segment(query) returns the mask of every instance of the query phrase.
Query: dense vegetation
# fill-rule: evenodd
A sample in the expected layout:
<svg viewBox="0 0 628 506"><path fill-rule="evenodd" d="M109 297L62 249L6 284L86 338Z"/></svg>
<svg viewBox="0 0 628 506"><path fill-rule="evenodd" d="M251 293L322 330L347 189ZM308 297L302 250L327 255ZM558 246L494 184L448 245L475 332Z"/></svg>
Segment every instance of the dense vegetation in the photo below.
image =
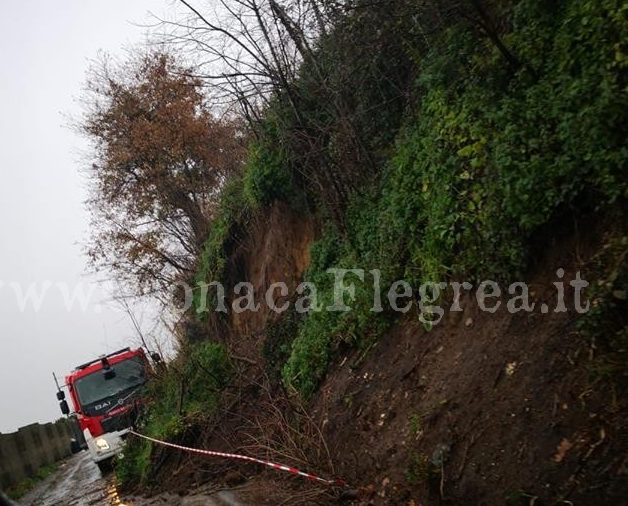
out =
<svg viewBox="0 0 628 506"><path fill-rule="evenodd" d="M157 377L149 382L148 404L146 414L140 421L143 431L153 437L165 439L177 438L190 426L199 425L211 419L218 407L222 390L231 383L232 367L225 346L216 343L204 342L189 347L181 352L180 359L157 371ZM124 458L118 461L117 469L118 477L127 484L137 480L146 481L151 479L150 470L151 458L154 448L150 442L143 440L137 440L129 444Z"/></svg>
<svg viewBox="0 0 628 506"><path fill-rule="evenodd" d="M628 196L625 169L628 156L624 137L628 99L626 92L626 9L619 1L570 1L555 3L527 0L515 3L502 13L509 29L500 35L520 65L509 65L499 48L469 21L454 22L432 37L429 44L412 45L412 27L384 22L382 29L399 36L398 48L390 39L384 42L388 53L407 55L396 59L412 68L389 76L395 86L401 86L406 75L413 75L405 110L393 113L404 120L400 125L387 113L381 97L368 92L393 86L382 78L386 70L364 61L359 78L367 84L356 93L354 117L358 124L369 107L369 148L379 164L374 177L366 165L360 175L364 180L361 190L349 194L339 224L327 227L312 249L312 263L306 277L322 289L321 302L330 304L332 286L327 267L383 268L384 281L403 276L417 287L421 282L448 279L513 279L525 272L534 240L565 215L569 220L595 210L608 209ZM316 202L319 214L335 217L337 211L314 189L302 183L303 154L293 148L294 119L274 103L260 140L251 151L239 202L225 198L224 210L263 206L279 198L295 203L302 194ZM334 346L341 340L366 346L386 328L391 316L371 314L372 293L360 292L360 283L352 313L312 312L301 324L283 373L285 383L307 396L313 392L325 372ZM210 280L224 263L226 228L222 220L217 234L210 234L200 278ZM327 112L309 93L306 68L301 85L310 117ZM323 147L329 159L337 155L333 137ZM329 58L324 44L318 56L323 62ZM358 20L353 28L359 33L367 28ZM329 68L332 80L344 69ZM340 87L339 96L351 91ZM343 170L340 158L334 168Z"/></svg>

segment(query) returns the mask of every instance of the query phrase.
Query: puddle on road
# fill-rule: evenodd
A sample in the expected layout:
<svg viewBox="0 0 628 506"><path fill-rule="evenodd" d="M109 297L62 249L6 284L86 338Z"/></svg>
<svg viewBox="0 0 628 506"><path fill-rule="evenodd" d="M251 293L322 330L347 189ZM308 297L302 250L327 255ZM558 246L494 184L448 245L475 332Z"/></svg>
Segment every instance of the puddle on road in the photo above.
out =
<svg viewBox="0 0 628 506"><path fill-rule="evenodd" d="M24 506L133 506L133 503L122 499L115 484L113 475L103 477L95 464L91 461L86 451L72 457L62 463L58 471L45 480L20 500L19 505Z"/></svg>
<svg viewBox="0 0 628 506"><path fill-rule="evenodd" d="M99 479L83 497L79 498L71 498L68 503L70 506L134 506L134 503L127 500L123 500L119 493L112 476L107 476Z"/></svg>
<svg viewBox="0 0 628 506"><path fill-rule="evenodd" d="M105 499L108 505L113 506L134 506L129 502L124 502L120 497L116 485L112 483L106 488L107 495Z"/></svg>

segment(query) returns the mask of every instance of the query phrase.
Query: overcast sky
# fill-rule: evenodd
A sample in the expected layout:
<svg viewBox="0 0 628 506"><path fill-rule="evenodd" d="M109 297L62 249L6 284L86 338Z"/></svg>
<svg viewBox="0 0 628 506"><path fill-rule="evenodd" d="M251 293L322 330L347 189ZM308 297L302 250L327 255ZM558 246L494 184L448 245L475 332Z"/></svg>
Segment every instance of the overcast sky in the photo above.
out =
<svg viewBox="0 0 628 506"><path fill-rule="evenodd" d="M132 24L149 22L148 10L161 16L171 4L165 0L22 0L3 3L0 21L0 261L0 432L9 432L24 424L51 421L60 416L51 373L66 374L77 364L127 345L133 332L127 317L109 307L97 312L95 303L84 313L78 306L68 313L62 294L54 283L48 290L39 311L35 311L31 304L22 312L15 291L26 290L32 282L41 290L44 282L74 284L91 280L85 277L86 263L82 250L87 237L89 217L85 208L86 184L82 174L79 153L85 150L85 142L66 126L65 115L76 116L81 109L75 100L80 94L89 60L101 49L114 54L121 54L123 48L146 42L146 30ZM101 292L93 297L105 299Z"/></svg>

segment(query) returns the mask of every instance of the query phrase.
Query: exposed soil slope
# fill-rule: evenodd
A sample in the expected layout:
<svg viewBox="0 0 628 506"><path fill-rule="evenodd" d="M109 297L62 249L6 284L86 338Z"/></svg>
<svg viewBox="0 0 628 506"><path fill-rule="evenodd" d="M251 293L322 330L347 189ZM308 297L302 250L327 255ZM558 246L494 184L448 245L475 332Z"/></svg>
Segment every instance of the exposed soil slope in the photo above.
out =
<svg viewBox="0 0 628 506"><path fill-rule="evenodd" d="M503 305L495 314L480 311L473 296L466 295L461 302L462 312L446 313L441 323L428 332L413 313L409 313L369 350L336 350L336 360L308 409L327 443L334 469L322 459L316 442L295 452L286 445L281 453L281 411L287 421L292 415L279 385L269 386L264 377L263 345L266 325L278 317L267 310L231 315L228 343L232 353L248 358L242 366L239 383L228 395L221 415L208 427L198 427L186 436L189 444L263 456L345 479L358 494L325 493L317 485L251 466L164 453L158 476L181 493L209 481L231 485L249 480L249 490L260 490L254 504L275 504L279 497L288 504L336 504L340 501L357 505L506 504L550 504L623 505L627 496L628 442L625 385L612 384L593 373L597 355L595 347L576 332L573 293L566 282L566 312L556 312L556 269L565 268L564 280L572 280L579 269L586 280L591 257L604 245L609 226L591 224L585 237L568 231L547 241L529 277L530 299L538 308L532 313L509 314ZM231 280L250 280L260 294L274 281L285 280L294 287L307 268L309 247L315 236L315 226L282 206L273 206L266 221L258 221L231 257ZM538 310L543 302L551 309L546 315ZM300 433L300 444L313 443Z"/></svg>
<svg viewBox="0 0 628 506"><path fill-rule="evenodd" d="M440 324L428 333L413 314L406 316L366 354L360 350L340 353L312 405L338 467L336 471L362 492L358 503L401 504L414 500L418 503L493 504L527 504L534 498L546 504L572 499L577 504L620 504L625 494L627 443L624 420L627 413L624 395L591 374L596 351L576 331L573 292L567 284L566 302L569 312L556 312L556 268L565 268L564 280L574 279L577 269L586 277L588 259L598 251L604 240L602 226L592 225L584 238L570 232L555 236L544 248L528 278L535 312L510 314L502 308L494 314L479 311L475 299L469 295L462 301L463 313L448 313ZM286 210L272 209L269 221L254 231L244 261L246 276L261 290L278 279L298 280L306 266L308 241L313 237L311 222L300 226L293 216L284 224ZM259 333L264 324L243 313L234 324L236 328ZM541 303L549 305L550 313L540 314Z"/></svg>
<svg viewBox="0 0 628 506"><path fill-rule="evenodd" d="M469 297L463 302L464 313L451 313L437 327L428 333L410 317L396 325L368 354L358 366L351 366L361 355L356 352L339 358L313 404L343 475L352 483L364 487L360 503L391 504L549 504L570 500L575 504L626 504L628 451L625 393L591 375L595 351L574 330L575 316L572 292L567 292L566 303L570 313L488 313L479 311L474 300ZM592 235L580 243L573 237L557 240L540 261L531 283L531 294L537 308L544 302L551 308L556 307L555 270L564 266L566 279L574 279L575 271L586 267L585 259L600 246L600 238Z"/></svg>
<svg viewBox="0 0 628 506"><path fill-rule="evenodd" d="M237 245L229 259L229 265L226 277L234 287L237 282L247 281L252 284L260 307L258 312L247 311L239 313L230 310L229 317L230 345L233 350L255 360L260 356L264 330L268 323L276 319L277 314L270 310L264 301L264 295L272 283L283 281L288 285L289 290L292 294L310 263L309 248L315 236L315 225L313 219L298 214L285 204L277 203L251 222L242 242ZM277 290L275 294L277 306L281 306L285 300Z"/></svg>

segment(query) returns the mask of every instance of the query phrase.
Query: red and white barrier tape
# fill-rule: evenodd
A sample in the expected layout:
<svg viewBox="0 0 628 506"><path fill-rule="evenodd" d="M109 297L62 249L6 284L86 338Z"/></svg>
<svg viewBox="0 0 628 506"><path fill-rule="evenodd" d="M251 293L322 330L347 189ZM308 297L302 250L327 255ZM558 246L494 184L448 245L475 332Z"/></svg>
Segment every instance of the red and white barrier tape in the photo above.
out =
<svg viewBox="0 0 628 506"><path fill-rule="evenodd" d="M340 479L336 479L328 480L309 473L304 472L292 467L263 460L248 456L193 448L175 444L153 438L139 433L131 429L129 433L157 444L197 454L246 461L263 465L273 469L283 471L331 486L346 486L346 482Z"/></svg>

